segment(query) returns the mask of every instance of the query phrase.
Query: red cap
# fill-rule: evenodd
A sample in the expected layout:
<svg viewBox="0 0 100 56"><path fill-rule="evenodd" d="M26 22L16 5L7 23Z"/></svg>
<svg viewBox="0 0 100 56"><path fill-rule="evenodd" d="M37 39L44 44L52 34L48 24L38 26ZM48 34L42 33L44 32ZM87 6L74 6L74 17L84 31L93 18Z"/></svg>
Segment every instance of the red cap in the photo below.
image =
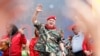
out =
<svg viewBox="0 0 100 56"><path fill-rule="evenodd" d="M46 19L48 20L52 19L56 20L56 17L54 16L50 16Z"/></svg>
<svg viewBox="0 0 100 56"><path fill-rule="evenodd" d="M75 24L69 27L71 28L68 29L72 30L77 27Z"/></svg>

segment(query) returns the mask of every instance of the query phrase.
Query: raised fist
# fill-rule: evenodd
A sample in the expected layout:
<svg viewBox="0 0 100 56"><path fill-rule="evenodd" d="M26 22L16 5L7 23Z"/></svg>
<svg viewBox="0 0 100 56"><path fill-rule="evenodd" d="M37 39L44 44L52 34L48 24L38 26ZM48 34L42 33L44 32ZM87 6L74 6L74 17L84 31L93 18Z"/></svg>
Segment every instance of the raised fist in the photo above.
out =
<svg viewBox="0 0 100 56"><path fill-rule="evenodd" d="M38 5L36 9L36 11L41 12L42 10L42 5Z"/></svg>

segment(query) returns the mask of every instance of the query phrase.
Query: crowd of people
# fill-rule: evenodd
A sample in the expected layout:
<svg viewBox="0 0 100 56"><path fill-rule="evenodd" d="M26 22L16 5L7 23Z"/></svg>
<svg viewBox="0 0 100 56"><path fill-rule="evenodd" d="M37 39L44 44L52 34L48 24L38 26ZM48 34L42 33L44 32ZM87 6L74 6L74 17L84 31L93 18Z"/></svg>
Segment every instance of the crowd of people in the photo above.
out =
<svg viewBox="0 0 100 56"><path fill-rule="evenodd" d="M31 39L28 50L27 49L27 40L24 33L24 29L25 29L24 27L19 29L15 26L17 25L12 24L8 24L6 27L7 31L7 35L6 33L5 35L1 37L0 42L0 56L94 56L93 47L93 39L92 39L90 34L89 33L85 33L80 30L82 29L79 29L77 25L72 25L70 30L74 33L74 35L70 35L66 38L64 40L64 34L62 30L58 30L60 29L56 27L56 18L55 16L51 16L47 18L47 23L45 24L40 23L37 19L38 15L42 10L42 5L38 5L36 9L36 10L33 15L32 22L33 23L35 28L34 31L35 29L34 33L34 37Z"/></svg>

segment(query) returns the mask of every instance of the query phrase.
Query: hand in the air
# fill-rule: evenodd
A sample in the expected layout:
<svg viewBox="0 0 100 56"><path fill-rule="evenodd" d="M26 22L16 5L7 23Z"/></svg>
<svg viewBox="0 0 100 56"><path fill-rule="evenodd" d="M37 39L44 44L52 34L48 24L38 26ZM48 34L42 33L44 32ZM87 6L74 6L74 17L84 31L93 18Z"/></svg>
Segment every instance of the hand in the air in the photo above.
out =
<svg viewBox="0 0 100 56"><path fill-rule="evenodd" d="M36 11L41 12L42 10L42 5L39 4L36 9Z"/></svg>

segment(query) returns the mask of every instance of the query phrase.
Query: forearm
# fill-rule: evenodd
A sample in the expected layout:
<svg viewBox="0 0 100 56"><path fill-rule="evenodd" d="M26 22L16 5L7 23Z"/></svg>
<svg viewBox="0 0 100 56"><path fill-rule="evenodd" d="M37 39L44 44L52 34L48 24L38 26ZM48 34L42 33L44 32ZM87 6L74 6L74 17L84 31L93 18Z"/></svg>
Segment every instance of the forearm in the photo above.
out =
<svg viewBox="0 0 100 56"><path fill-rule="evenodd" d="M33 15L33 17L32 22L35 23L35 22L37 19L37 18L39 11L35 11Z"/></svg>
<svg viewBox="0 0 100 56"><path fill-rule="evenodd" d="M64 44L62 42L58 45L60 45L60 48L63 53L64 49Z"/></svg>

